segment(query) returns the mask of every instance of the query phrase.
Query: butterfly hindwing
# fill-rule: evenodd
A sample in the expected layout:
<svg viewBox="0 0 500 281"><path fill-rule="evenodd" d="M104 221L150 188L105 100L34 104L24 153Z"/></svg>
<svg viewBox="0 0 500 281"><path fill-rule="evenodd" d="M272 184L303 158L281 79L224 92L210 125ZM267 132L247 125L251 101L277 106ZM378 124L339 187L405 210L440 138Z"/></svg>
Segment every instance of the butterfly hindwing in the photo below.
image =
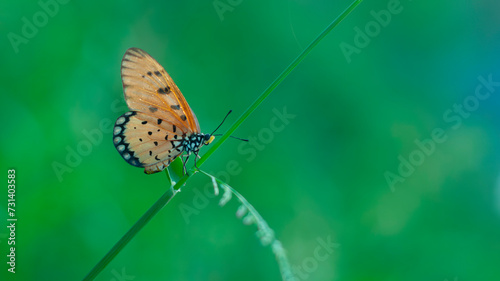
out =
<svg viewBox="0 0 500 281"><path fill-rule="evenodd" d="M182 153L181 146L182 140L186 133L176 126L155 117L138 112L131 111L124 114L117 119L113 132L114 138L113 142L120 155L130 164L137 167L160 166L166 166L178 156Z"/></svg>

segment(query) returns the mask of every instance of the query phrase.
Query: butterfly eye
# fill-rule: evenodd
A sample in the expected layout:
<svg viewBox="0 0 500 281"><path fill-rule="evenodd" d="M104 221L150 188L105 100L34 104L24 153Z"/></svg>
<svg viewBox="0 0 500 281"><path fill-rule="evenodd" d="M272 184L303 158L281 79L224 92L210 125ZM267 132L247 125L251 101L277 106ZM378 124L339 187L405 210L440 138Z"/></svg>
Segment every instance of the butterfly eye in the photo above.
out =
<svg viewBox="0 0 500 281"><path fill-rule="evenodd" d="M211 143L215 138L214 136L209 134L205 134L204 137L204 144L207 145Z"/></svg>

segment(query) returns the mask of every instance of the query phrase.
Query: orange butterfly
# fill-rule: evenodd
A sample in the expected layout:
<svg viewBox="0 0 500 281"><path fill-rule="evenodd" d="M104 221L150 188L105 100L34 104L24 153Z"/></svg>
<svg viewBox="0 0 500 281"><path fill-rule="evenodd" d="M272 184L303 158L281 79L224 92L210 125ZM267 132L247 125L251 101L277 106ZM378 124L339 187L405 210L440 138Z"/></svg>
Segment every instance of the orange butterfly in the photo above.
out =
<svg viewBox="0 0 500 281"><path fill-rule="evenodd" d="M159 63L143 50L136 48L131 48L126 51L121 64L121 73L124 91L124 96L130 111L122 115L116 120L113 132L113 142L120 155L131 165L145 168L144 173L150 174L162 171L176 158L185 151L186 157L184 163L184 169L190 154L194 153L198 158L198 153L201 146L210 144L215 137L211 134L202 134L196 117L178 88L170 76Z"/></svg>

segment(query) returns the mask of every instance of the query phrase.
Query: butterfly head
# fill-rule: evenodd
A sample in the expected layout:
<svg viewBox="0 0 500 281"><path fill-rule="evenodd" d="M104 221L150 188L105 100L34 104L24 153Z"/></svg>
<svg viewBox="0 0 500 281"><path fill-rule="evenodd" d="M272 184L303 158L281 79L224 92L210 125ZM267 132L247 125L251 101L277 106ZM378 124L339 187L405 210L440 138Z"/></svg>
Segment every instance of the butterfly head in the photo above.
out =
<svg viewBox="0 0 500 281"><path fill-rule="evenodd" d="M209 134L205 134L204 137L204 145L209 145L215 138L215 136Z"/></svg>

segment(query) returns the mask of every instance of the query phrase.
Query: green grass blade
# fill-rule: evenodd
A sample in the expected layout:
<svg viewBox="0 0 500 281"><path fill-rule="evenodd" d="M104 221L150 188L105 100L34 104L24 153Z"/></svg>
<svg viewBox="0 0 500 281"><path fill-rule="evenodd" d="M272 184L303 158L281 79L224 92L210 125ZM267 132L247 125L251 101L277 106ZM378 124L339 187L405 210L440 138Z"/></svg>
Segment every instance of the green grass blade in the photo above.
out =
<svg viewBox="0 0 500 281"><path fill-rule="evenodd" d="M167 203L175 196L176 192L171 186L155 203L129 230L113 247L86 276L83 280L85 281L89 280L93 280L114 258L128 243ZM180 180L176 185L181 184L180 186L186 181L187 177Z"/></svg>
<svg viewBox="0 0 500 281"><path fill-rule="evenodd" d="M357 7L363 0L356 0L349 6L328 26L317 36L315 40L310 43L290 64L268 87L238 119L230 128L227 132L222 135L217 143L213 144L208 151L204 154L202 158L197 161L198 166L202 165L229 137L249 116L271 93L291 72L312 50L323 38Z"/></svg>

